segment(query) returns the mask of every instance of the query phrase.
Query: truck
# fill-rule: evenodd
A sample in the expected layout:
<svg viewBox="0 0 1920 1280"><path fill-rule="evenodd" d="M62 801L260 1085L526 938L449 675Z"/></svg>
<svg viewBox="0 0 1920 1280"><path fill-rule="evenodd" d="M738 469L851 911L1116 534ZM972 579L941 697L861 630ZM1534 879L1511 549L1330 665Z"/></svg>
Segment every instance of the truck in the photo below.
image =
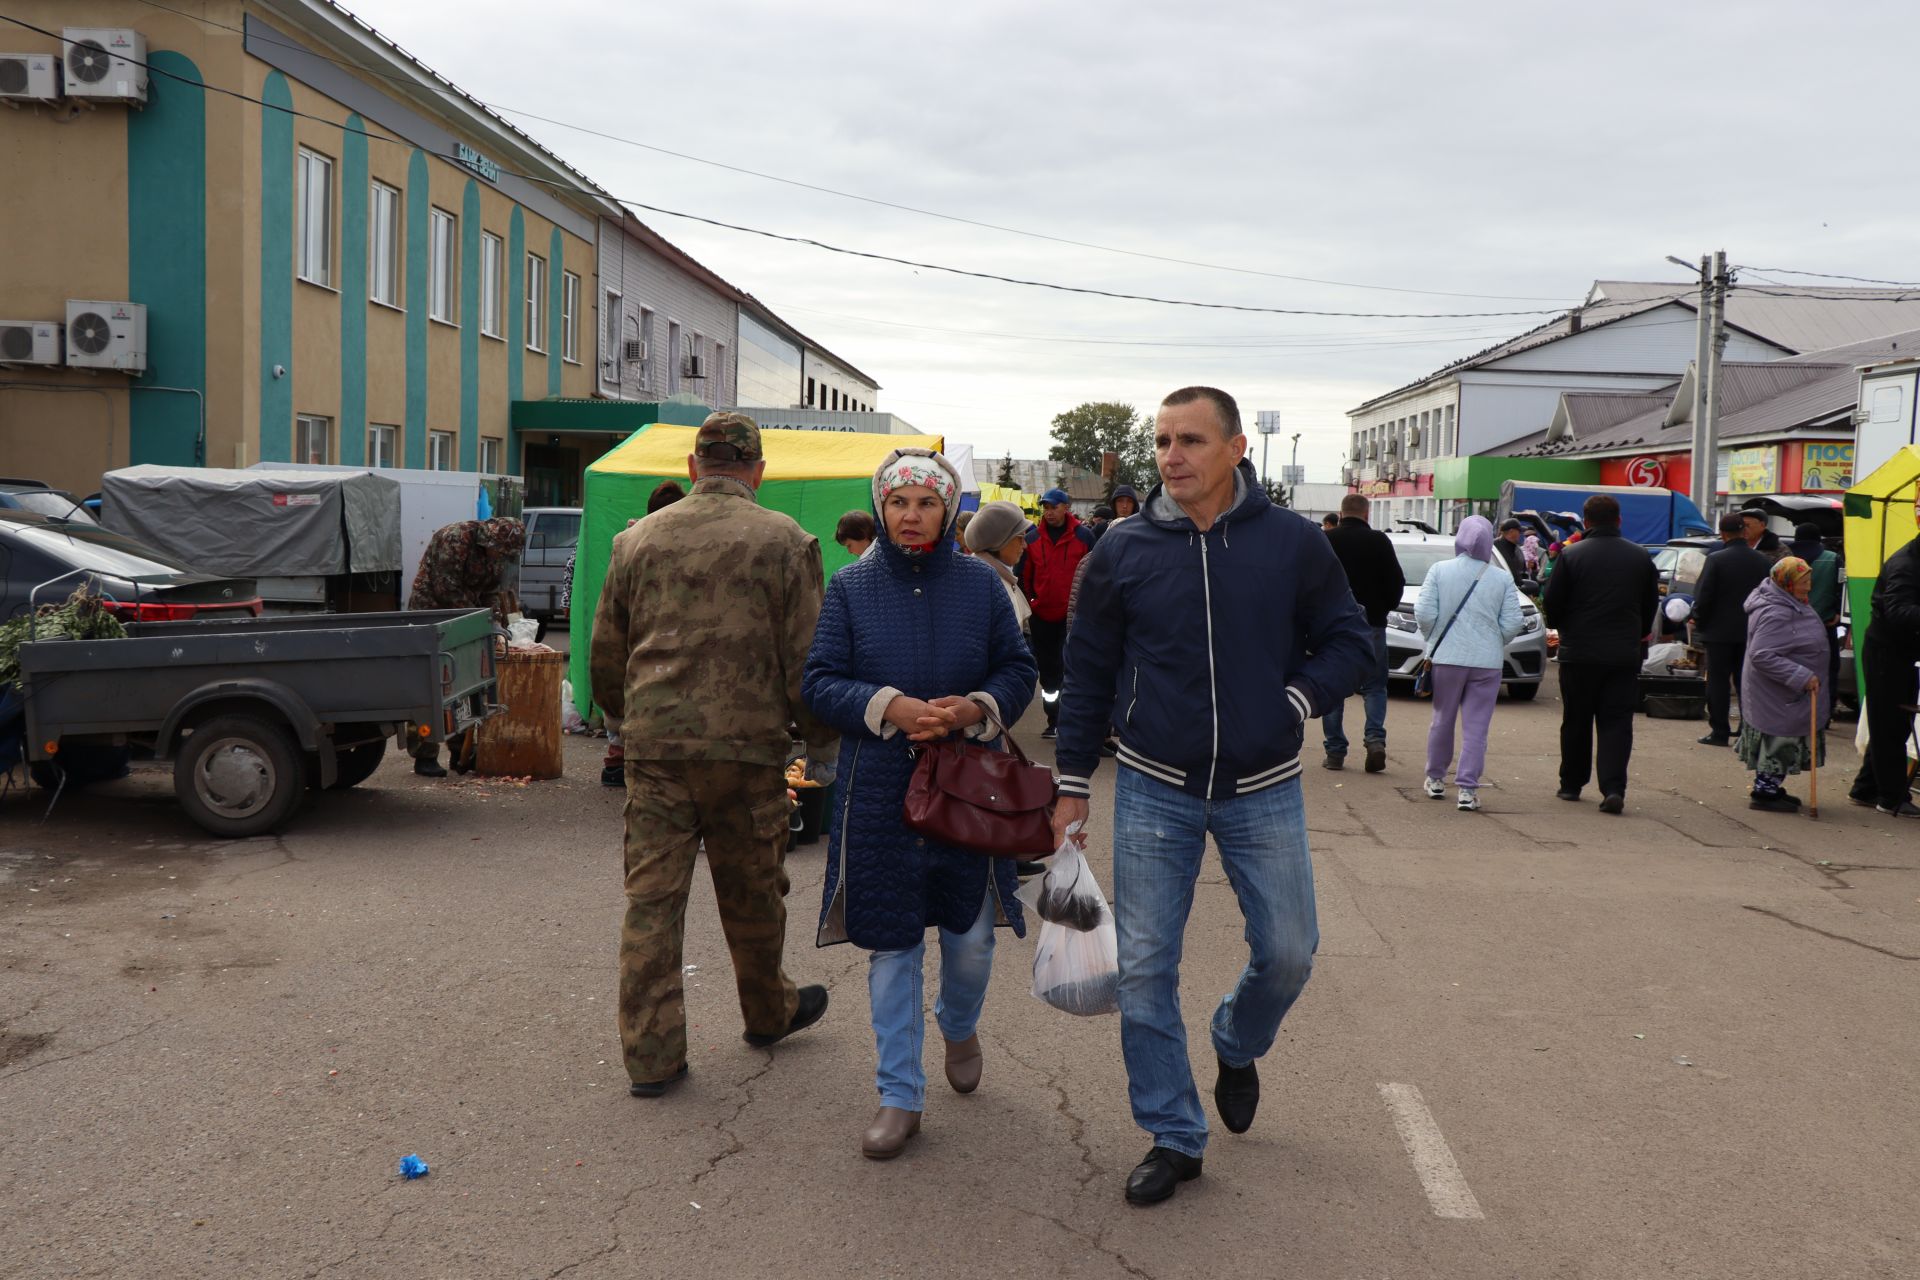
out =
<svg viewBox="0 0 1920 1280"><path fill-rule="evenodd" d="M217 837L245 837L274 830L290 818L310 792L349 788L373 775L390 739L405 745L454 739L499 712L494 652L496 628L490 611L459 609L346 615L292 614L126 624L124 637L103 639L30 639L19 646L20 683L15 701L24 711L24 752L59 793L61 753L117 745L172 764L175 797L190 818Z"/></svg>
<svg viewBox="0 0 1920 1280"><path fill-rule="evenodd" d="M1521 482L1510 480L1502 482L1495 523L1519 512L1535 512L1552 527L1579 522L1586 499L1599 493L1613 496L1621 506L1623 536L1646 547L1659 547L1676 538L1712 534L1714 529L1687 496L1665 488Z"/></svg>

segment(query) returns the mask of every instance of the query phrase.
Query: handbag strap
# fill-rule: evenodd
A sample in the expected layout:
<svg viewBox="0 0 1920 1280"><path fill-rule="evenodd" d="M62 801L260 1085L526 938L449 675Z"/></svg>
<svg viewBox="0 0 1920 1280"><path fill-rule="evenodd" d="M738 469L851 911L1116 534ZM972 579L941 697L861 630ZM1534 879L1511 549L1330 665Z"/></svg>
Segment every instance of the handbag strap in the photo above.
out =
<svg viewBox="0 0 1920 1280"><path fill-rule="evenodd" d="M978 702L974 703L981 708L984 717L998 732L998 736L1004 738L1012 754L1024 765L1032 765L1031 761L1012 736L1011 732L992 708L987 703Z"/></svg>
<svg viewBox="0 0 1920 1280"><path fill-rule="evenodd" d="M1427 651L1427 657L1430 662L1443 643L1452 626L1466 606L1480 583L1493 566L1490 559L1483 568L1481 574L1476 577L1463 597Z"/></svg>

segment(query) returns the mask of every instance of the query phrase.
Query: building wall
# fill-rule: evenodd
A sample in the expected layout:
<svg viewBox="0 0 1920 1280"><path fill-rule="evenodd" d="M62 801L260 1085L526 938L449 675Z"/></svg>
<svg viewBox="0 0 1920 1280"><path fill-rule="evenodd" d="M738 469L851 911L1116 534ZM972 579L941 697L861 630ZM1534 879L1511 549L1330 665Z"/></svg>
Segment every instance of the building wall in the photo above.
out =
<svg viewBox="0 0 1920 1280"><path fill-rule="evenodd" d="M1351 433L1347 465L1361 481L1381 477L1391 459L1399 459L1403 472L1412 470L1408 464L1450 454L1454 447L1460 395L1458 385L1450 381L1411 391L1350 417ZM1398 452L1390 455L1389 446L1397 446Z"/></svg>
<svg viewBox="0 0 1920 1280"><path fill-rule="evenodd" d="M809 407L836 410L873 411L878 389L875 384L853 373L810 347L804 353L802 403Z"/></svg>
<svg viewBox="0 0 1920 1280"><path fill-rule="evenodd" d="M1681 373L1697 355L1697 312L1675 305L1668 305L1554 341L1482 366L1483 370L1616 372L1621 373ZM1784 348L1729 331L1725 360L1772 360L1791 353Z"/></svg>
<svg viewBox="0 0 1920 1280"><path fill-rule="evenodd" d="M601 279L598 301L602 323L598 338L600 392L623 399L652 401L680 392L710 403L729 403L736 394L739 351L737 305L733 298L713 288L658 251L622 229L618 220L603 217L599 222ZM681 368L696 338L707 371L704 380L686 379ZM644 363L624 360L624 341L637 337L648 344ZM669 335L677 324L681 339L678 362L671 360ZM610 323L608 308L613 294L618 294L618 323Z"/></svg>
<svg viewBox="0 0 1920 1280"><path fill-rule="evenodd" d="M751 312L741 308L738 314L739 356L737 367L737 398L742 405L781 408L803 408L804 362L802 349L754 317Z"/></svg>
<svg viewBox="0 0 1920 1280"><path fill-rule="evenodd" d="M1625 393L1650 390L1672 383L1672 374L1614 375L1584 373L1518 373L1480 370L1460 373L1460 455L1482 454L1549 426L1564 391L1597 390Z"/></svg>
<svg viewBox="0 0 1920 1280"><path fill-rule="evenodd" d="M316 414L333 420L332 461L363 462L368 422L403 427L402 465L424 465L428 429L457 433L456 466L476 466L482 437L508 443L508 402L517 396L590 395L596 349L595 246L473 173L368 117L421 120L393 98L391 83L345 70L337 49L306 61L350 94L365 114L246 51L239 33L208 24L257 24L261 6L213 1L204 6L205 23L128 0L27 1L19 16L40 26L128 26L145 35L153 68L148 108L100 107L58 124L55 108L10 113L0 140L0 235L9 267L0 277L0 318L64 319L67 298L140 301L148 305L149 372L143 377L52 368L0 369L0 388L29 382L76 390L0 390L0 469L92 492L102 471L133 462L234 466L292 457L294 414ZM331 280L326 287L295 279L297 151L303 145L333 161ZM404 193L399 309L367 301L367 188L377 178ZM457 215L458 298L452 324L426 318L426 225L432 205ZM502 338L480 335L478 251L482 227L506 240ZM545 352L527 349L517 244L552 261ZM580 275L579 363L560 357L561 272ZM57 40L17 32L8 49L56 52ZM195 80L302 113L291 115L195 87ZM591 233L592 219L575 211L564 220ZM460 138L487 155L487 138ZM276 44L276 62L299 54Z"/></svg>

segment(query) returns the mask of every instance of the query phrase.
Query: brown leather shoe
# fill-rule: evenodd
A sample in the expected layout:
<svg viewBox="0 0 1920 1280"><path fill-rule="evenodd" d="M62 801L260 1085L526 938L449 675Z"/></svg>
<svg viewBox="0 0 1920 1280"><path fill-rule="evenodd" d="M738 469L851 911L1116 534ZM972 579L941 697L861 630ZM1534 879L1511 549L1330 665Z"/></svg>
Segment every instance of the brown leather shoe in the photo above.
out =
<svg viewBox="0 0 1920 1280"><path fill-rule="evenodd" d="M977 1033L962 1041L945 1041L945 1074L950 1085L958 1094L969 1094L977 1088L981 1080L983 1059Z"/></svg>
<svg viewBox="0 0 1920 1280"><path fill-rule="evenodd" d="M921 1113L883 1105L862 1137L861 1153L869 1159L882 1160L894 1158L903 1151L908 1141L920 1131Z"/></svg>

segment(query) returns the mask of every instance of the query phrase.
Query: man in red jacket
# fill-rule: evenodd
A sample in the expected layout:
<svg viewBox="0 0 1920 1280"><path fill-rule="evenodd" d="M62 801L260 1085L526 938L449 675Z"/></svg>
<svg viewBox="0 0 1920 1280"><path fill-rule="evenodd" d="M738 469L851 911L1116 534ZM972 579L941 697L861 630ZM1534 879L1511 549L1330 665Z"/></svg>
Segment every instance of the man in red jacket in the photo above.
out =
<svg viewBox="0 0 1920 1280"><path fill-rule="evenodd" d="M1042 495L1042 523L1030 533L1021 568L1021 585L1031 605L1030 644L1039 669L1047 726L1042 737L1053 738L1058 715L1069 602L1075 573L1082 559L1092 550L1096 538L1072 513L1069 495L1057 487Z"/></svg>

